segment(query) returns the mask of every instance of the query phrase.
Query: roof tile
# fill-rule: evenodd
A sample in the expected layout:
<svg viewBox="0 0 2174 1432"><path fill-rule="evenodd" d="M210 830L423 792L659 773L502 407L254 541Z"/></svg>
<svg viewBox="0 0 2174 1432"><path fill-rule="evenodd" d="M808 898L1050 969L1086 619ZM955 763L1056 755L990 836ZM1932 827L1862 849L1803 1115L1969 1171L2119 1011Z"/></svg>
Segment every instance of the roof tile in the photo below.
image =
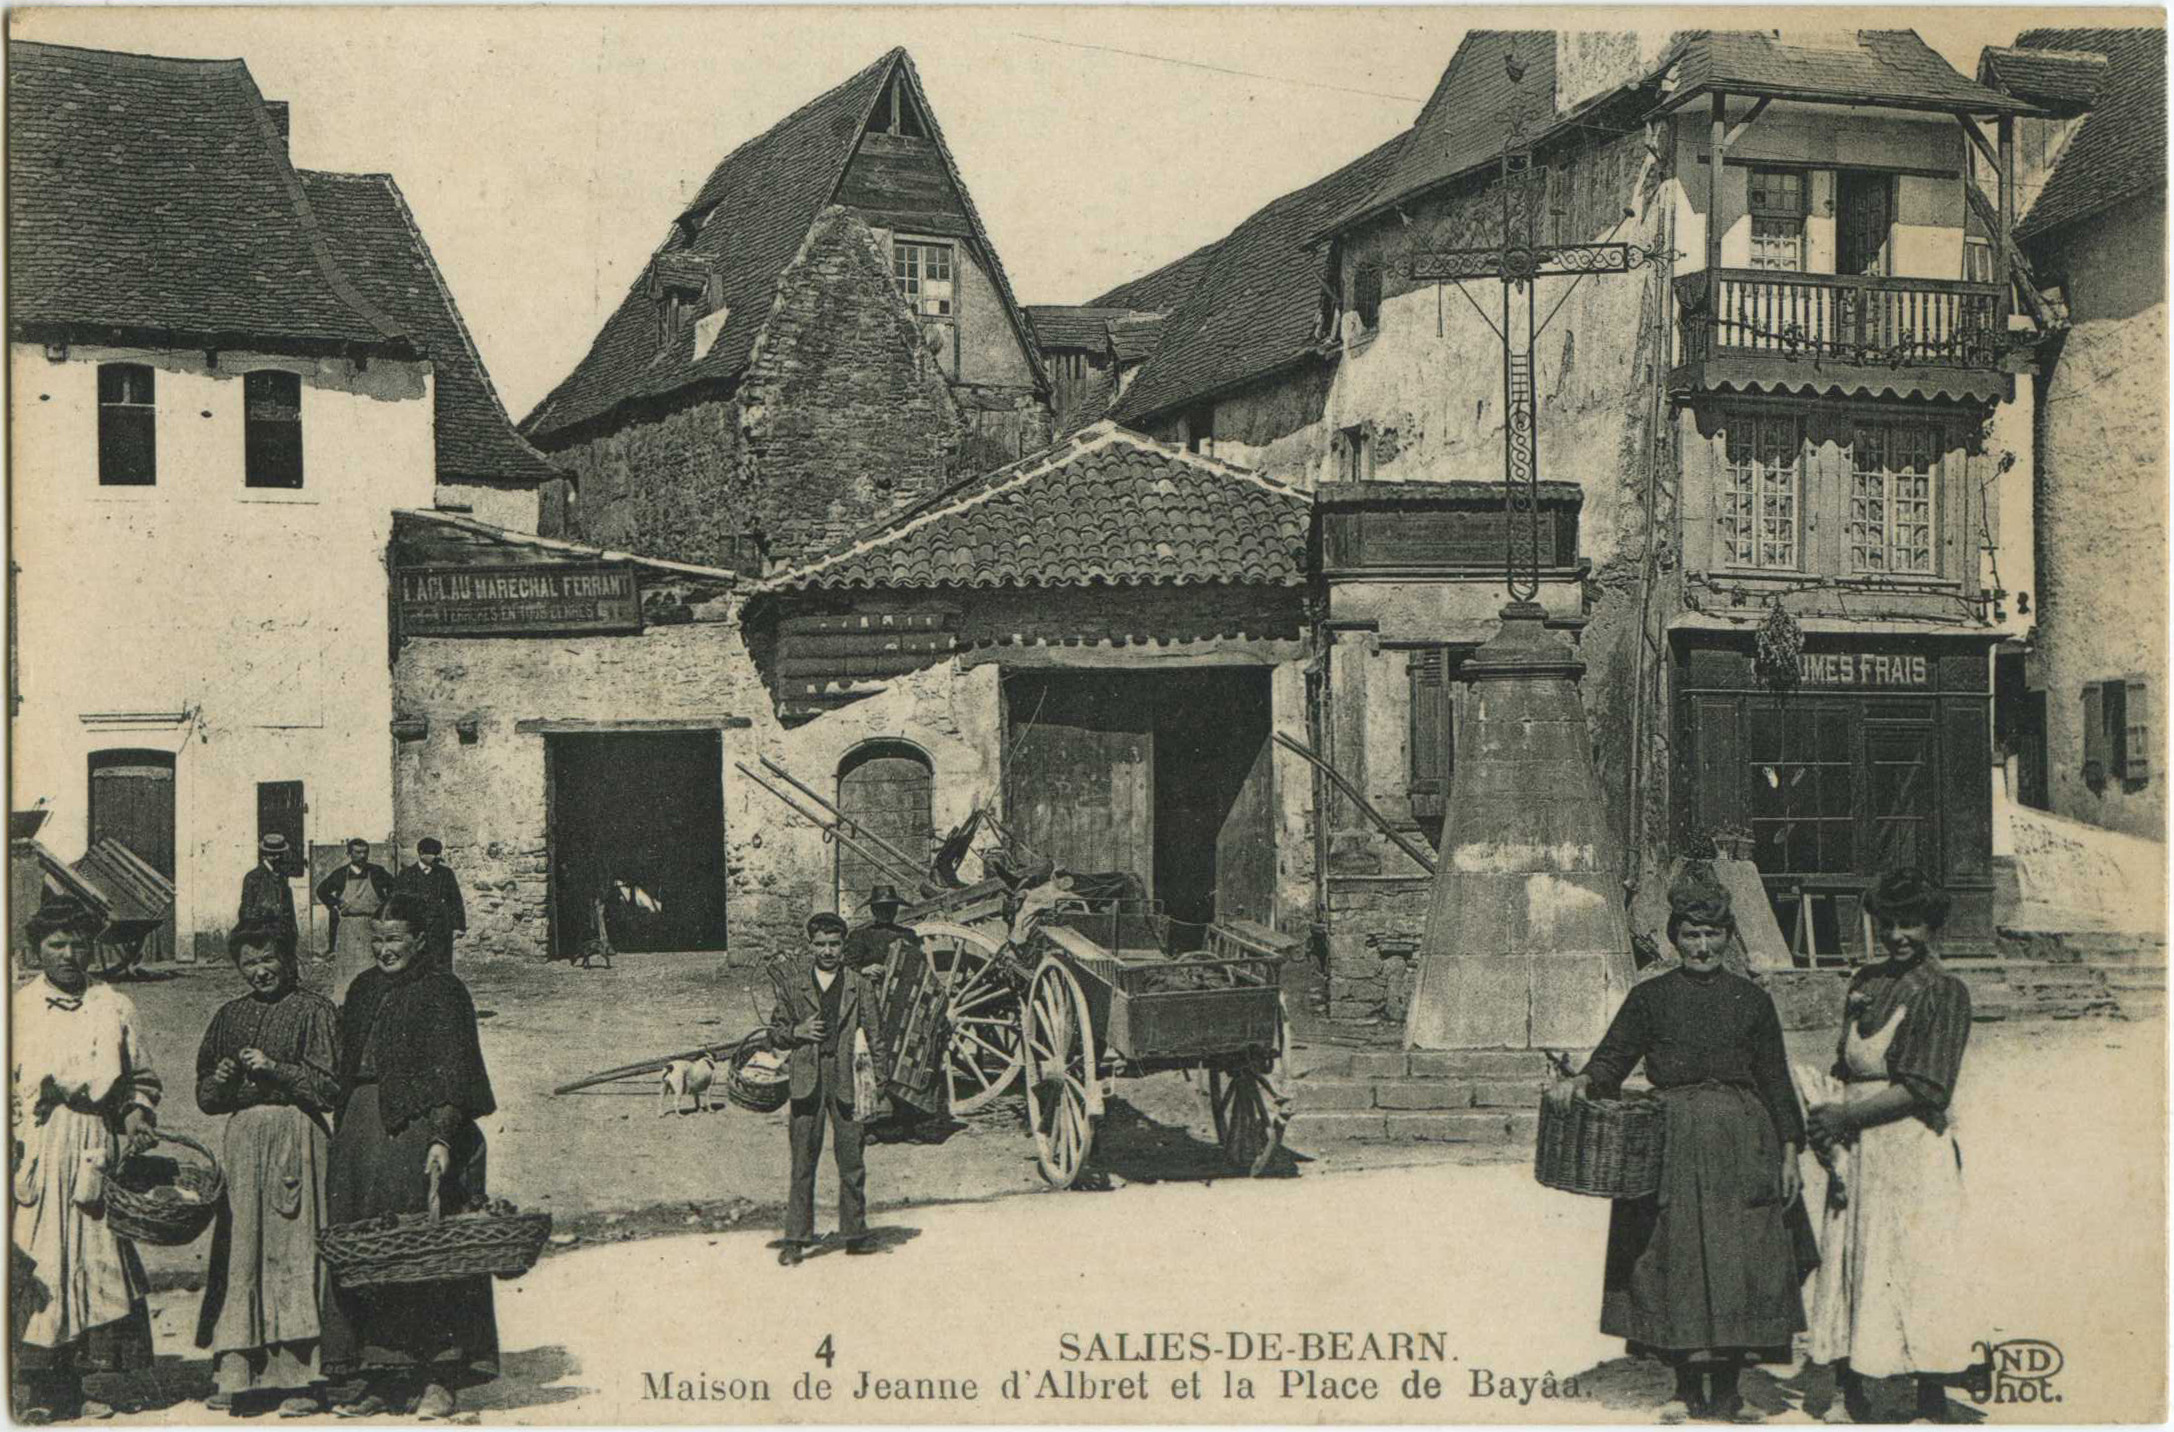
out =
<svg viewBox="0 0 2174 1432"><path fill-rule="evenodd" d="M2155 28L2125 29L2037 29L2018 36L2017 48L2105 54L2109 66L2094 98L2092 110L2063 151L2048 182L2018 226L2017 237L2028 242L2056 228L2089 217L2128 198L2165 186L2167 169L2167 87L2165 31Z"/></svg>

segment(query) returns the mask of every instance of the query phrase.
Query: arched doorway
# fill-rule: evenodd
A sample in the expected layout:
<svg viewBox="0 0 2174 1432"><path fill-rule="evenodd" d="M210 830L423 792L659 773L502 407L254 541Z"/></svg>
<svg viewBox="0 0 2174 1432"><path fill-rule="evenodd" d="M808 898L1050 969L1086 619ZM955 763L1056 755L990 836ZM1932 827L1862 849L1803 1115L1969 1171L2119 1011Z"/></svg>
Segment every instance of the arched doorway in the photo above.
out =
<svg viewBox="0 0 2174 1432"><path fill-rule="evenodd" d="M844 758L838 769L836 805L851 820L925 865L933 844L932 767L925 753L903 741L877 741L858 747ZM837 908L851 920L859 915L872 885L897 882L894 875L840 844L836 856ZM900 887L900 895L909 902L916 898L916 890Z"/></svg>
<svg viewBox="0 0 2174 1432"><path fill-rule="evenodd" d="M175 873L175 756L170 752L145 749L115 749L94 752L89 756L88 844L112 838L171 882ZM171 960L175 949L172 916L144 943L142 956L147 960Z"/></svg>

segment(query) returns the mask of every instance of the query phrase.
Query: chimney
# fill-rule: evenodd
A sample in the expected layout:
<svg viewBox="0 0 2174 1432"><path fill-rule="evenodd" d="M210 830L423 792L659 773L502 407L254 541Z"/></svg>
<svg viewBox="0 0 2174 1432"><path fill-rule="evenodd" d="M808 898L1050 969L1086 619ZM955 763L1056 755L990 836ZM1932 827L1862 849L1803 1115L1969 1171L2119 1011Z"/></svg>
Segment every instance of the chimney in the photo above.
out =
<svg viewBox="0 0 2174 1432"><path fill-rule="evenodd" d="M287 146L290 140L290 107L288 102L266 100L264 103L278 133L283 147Z"/></svg>

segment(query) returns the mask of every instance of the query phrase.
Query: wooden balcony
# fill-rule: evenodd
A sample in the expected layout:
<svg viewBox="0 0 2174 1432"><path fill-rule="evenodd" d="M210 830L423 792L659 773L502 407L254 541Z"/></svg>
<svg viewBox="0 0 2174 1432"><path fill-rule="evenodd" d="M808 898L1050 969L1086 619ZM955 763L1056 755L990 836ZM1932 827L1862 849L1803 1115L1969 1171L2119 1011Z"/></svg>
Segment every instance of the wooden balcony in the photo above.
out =
<svg viewBox="0 0 2174 1432"><path fill-rule="evenodd" d="M2016 367L2006 344L2002 289L1992 284L1733 269L1687 274L1676 281L1681 348L1672 383L1680 390L1724 388L1764 392L1813 391L1997 401L2007 397Z"/></svg>

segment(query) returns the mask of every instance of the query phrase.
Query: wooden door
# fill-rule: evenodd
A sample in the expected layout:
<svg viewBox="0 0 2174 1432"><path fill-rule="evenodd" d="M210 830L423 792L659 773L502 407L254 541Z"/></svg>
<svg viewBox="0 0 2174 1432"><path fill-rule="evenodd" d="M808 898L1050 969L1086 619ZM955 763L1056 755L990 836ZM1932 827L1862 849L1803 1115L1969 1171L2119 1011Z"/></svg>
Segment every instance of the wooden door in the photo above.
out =
<svg viewBox="0 0 2174 1432"><path fill-rule="evenodd" d="M933 847L932 774L928 761L916 750L903 744L887 743L853 752L840 767L835 801L840 811L865 830L871 831L899 850L925 863ZM857 924L872 886L880 883L893 884L909 904L919 893L889 867L871 862L839 841L836 855L837 909ZM877 855L885 854L875 842L863 841Z"/></svg>
<svg viewBox="0 0 2174 1432"><path fill-rule="evenodd" d="M102 839L114 839L170 881L175 875L175 758L171 753L148 750L117 750L94 753L90 759L88 839L92 845ZM145 960L172 959L175 947L172 914L142 947Z"/></svg>
<svg viewBox="0 0 2174 1432"><path fill-rule="evenodd" d="M1841 170L1837 179L1837 273L1845 275L1882 275L1889 269L1887 249L1894 218L1894 183L1893 176L1862 171Z"/></svg>
<svg viewBox="0 0 2174 1432"><path fill-rule="evenodd" d="M1005 770L1005 818L1023 841L1067 870L1094 872L1128 872L1137 876L1152 898L1154 885L1153 760L1154 689L1151 682L1135 677L1089 673L1016 673L1005 682L1010 747Z"/></svg>

